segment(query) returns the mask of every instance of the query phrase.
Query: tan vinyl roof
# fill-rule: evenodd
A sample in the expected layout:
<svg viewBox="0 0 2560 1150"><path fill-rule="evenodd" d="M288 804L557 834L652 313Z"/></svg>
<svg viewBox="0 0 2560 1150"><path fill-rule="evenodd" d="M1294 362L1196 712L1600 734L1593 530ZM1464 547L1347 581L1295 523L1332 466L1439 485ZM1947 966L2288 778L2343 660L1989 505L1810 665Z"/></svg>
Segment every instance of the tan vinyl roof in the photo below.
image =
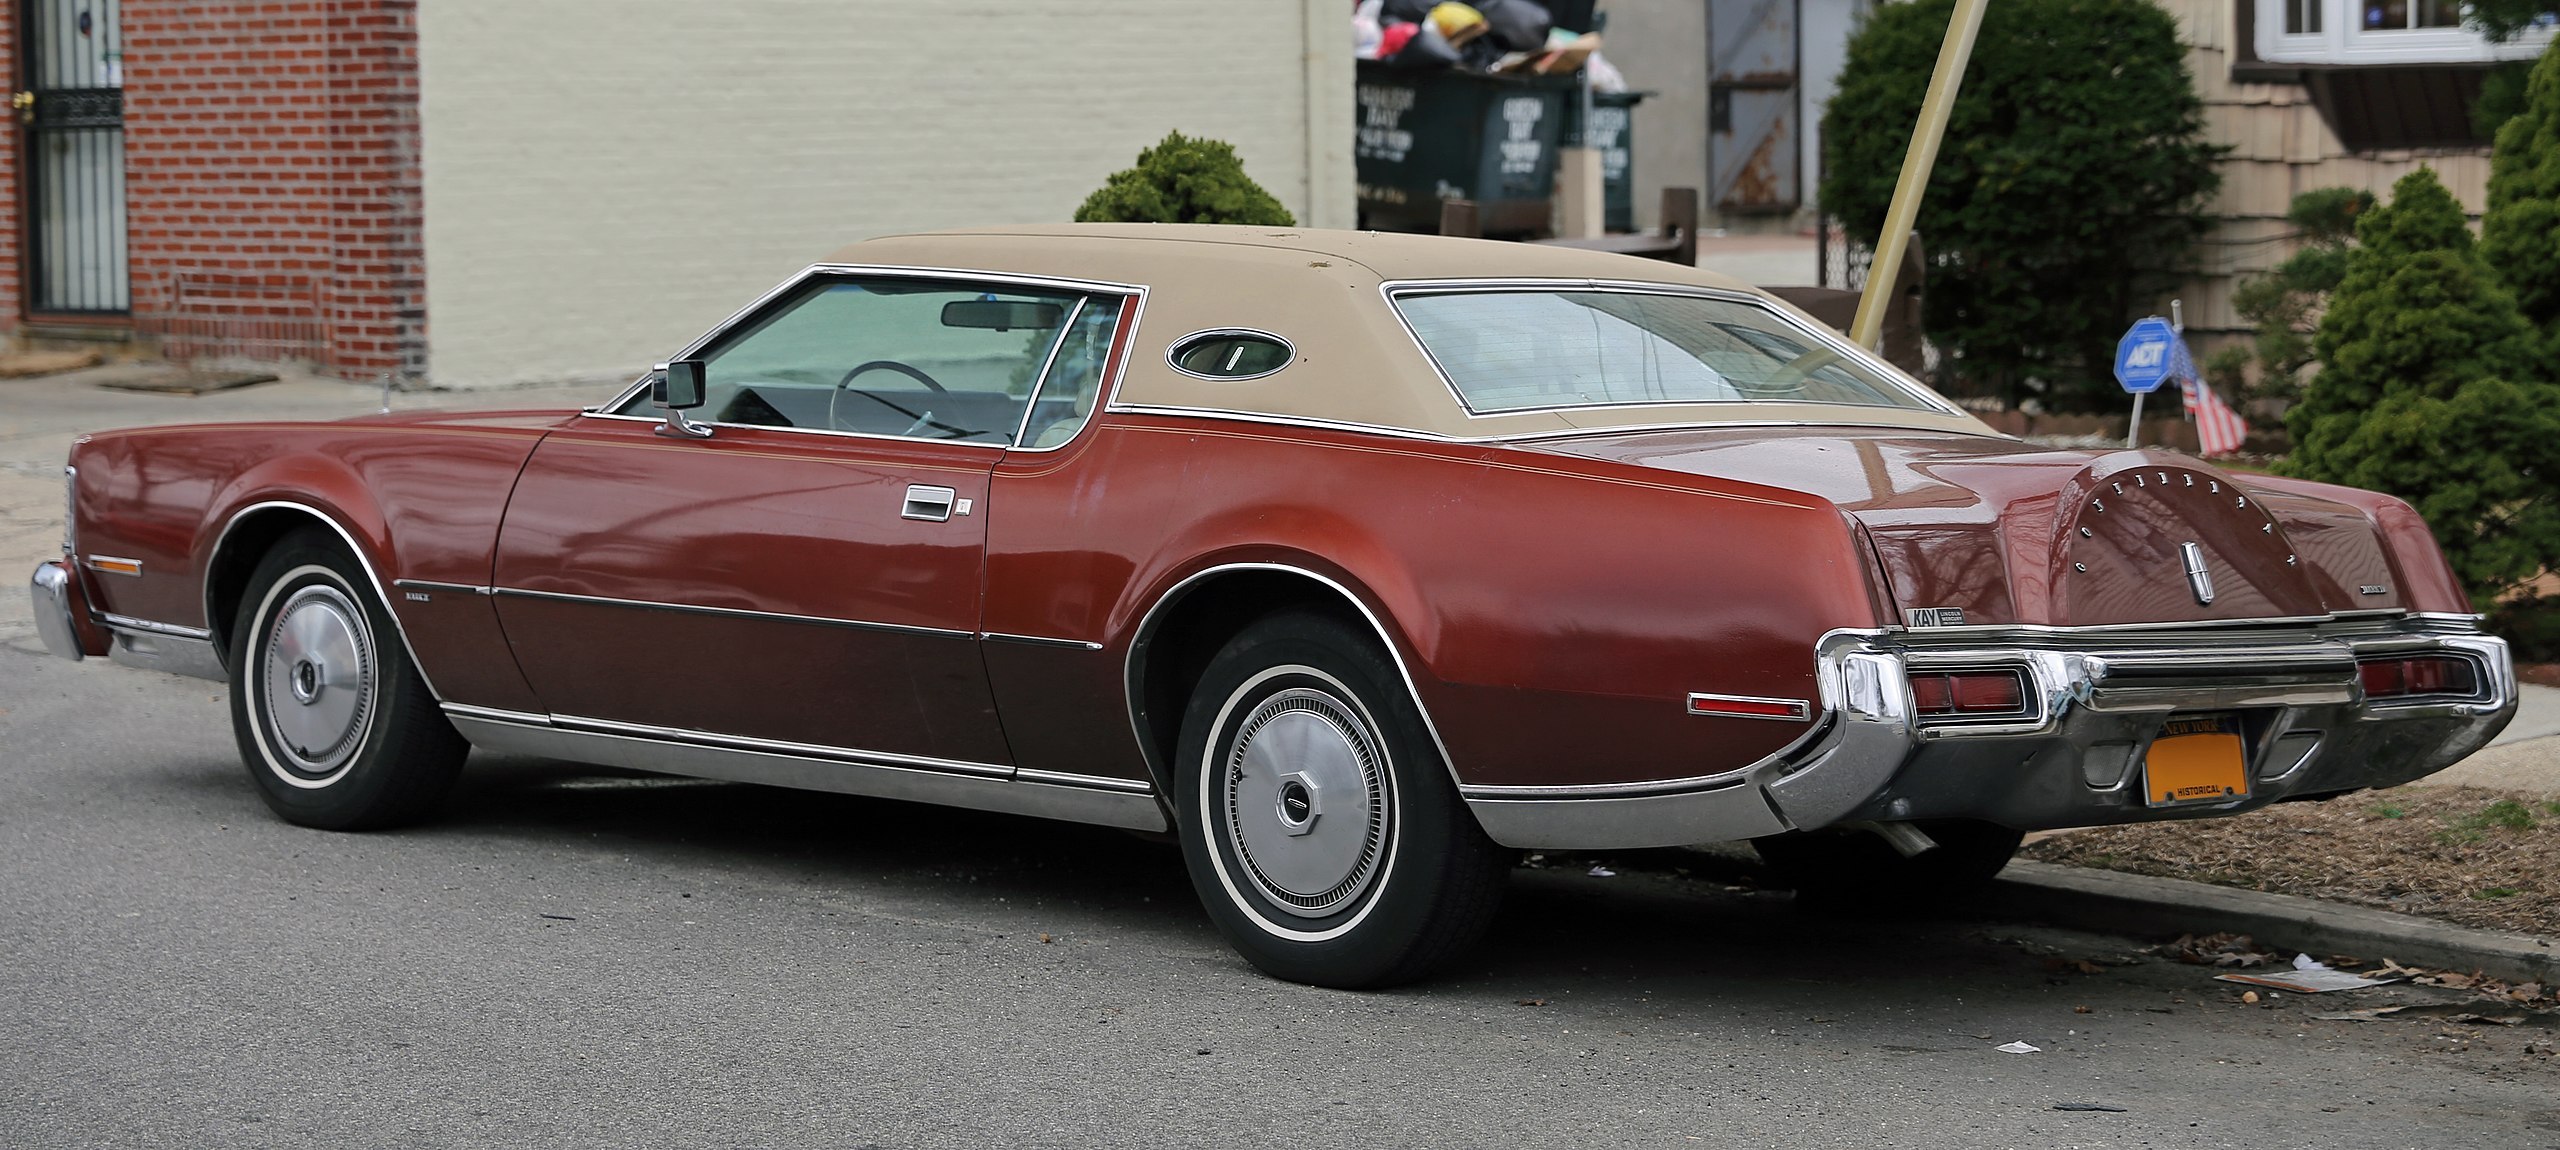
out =
<svg viewBox="0 0 2560 1150"><path fill-rule="evenodd" d="M1843 405L1737 403L1476 415L1469 414L1387 304L1379 285L1407 280L1530 279L1634 281L1749 293L1823 331L1819 323L1732 277L1660 261L1546 245L1372 232L1207 225L1068 224L975 229L880 237L847 247L830 257L829 263L934 268L1080 279L1141 286L1149 290L1115 407L1191 409L1363 425L1462 438L1556 434L1597 428L1749 422L1864 424L1989 433L1971 416ZM1166 362L1169 347L1191 333L1231 327L1281 335L1297 352L1292 366L1260 379L1214 382L1178 372Z"/></svg>

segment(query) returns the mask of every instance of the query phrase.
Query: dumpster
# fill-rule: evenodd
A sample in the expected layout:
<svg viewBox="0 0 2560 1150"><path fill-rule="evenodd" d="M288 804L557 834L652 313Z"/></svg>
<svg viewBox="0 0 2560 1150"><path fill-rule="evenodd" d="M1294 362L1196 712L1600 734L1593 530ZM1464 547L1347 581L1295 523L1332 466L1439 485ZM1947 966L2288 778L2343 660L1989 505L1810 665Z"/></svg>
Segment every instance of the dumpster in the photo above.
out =
<svg viewBox="0 0 2560 1150"><path fill-rule="evenodd" d="M1607 232L1625 233L1637 231L1633 208L1631 165L1632 108L1649 94L1644 92L1593 93L1590 98L1589 145L1602 151L1605 222ZM1567 95L1567 123L1563 145L1570 147L1585 146L1584 125L1581 121L1582 104L1578 92Z"/></svg>
<svg viewBox="0 0 2560 1150"><path fill-rule="evenodd" d="M1465 199L1478 203L1483 233L1497 237L1544 233L1549 227L1557 148L1576 89L1571 78L1492 75L1454 69L1407 70L1363 60L1357 64L1358 129L1355 156L1361 227L1394 231L1437 232L1442 200Z"/></svg>

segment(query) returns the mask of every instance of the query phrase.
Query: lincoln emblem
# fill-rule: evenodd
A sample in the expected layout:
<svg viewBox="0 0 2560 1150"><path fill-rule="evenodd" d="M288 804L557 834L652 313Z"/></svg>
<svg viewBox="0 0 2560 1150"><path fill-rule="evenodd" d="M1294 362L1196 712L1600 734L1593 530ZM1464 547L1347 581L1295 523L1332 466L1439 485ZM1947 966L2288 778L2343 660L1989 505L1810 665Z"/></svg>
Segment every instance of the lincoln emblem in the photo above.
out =
<svg viewBox="0 0 2560 1150"><path fill-rule="evenodd" d="M2202 551L2197 543L2190 541L2181 544L2180 550L2186 575L2199 605L2210 605L2214 599L2213 582Z"/></svg>

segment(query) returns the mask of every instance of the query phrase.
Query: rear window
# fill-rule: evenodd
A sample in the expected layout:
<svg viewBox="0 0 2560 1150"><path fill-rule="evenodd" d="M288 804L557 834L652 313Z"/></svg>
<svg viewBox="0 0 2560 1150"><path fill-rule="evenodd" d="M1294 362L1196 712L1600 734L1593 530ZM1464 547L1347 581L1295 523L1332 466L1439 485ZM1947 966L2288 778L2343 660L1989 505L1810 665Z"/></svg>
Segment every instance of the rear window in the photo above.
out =
<svg viewBox="0 0 2560 1150"><path fill-rule="evenodd" d="M1412 290L1394 296L1395 307L1470 410L1479 413L1603 406L1767 402L1880 406L1936 412L1946 409L1931 396L1760 304L1731 298L1617 290Z"/></svg>

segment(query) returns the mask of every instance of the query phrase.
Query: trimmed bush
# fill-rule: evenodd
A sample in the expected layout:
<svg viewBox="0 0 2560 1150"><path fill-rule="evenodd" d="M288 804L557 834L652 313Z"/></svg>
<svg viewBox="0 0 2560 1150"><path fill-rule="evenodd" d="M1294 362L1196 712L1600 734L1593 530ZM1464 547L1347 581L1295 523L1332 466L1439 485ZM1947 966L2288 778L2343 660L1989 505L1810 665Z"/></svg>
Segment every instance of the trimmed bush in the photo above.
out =
<svg viewBox="0 0 2560 1150"><path fill-rule="evenodd" d="M2513 290L2525 318L2541 331L2545 356L2560 355L2560 41L2555 41L2535 65L2527 84L2523 110L2508 120L2497 134L2481 241L2481 254Z"/></svg>
<svg viewBox="0 0 2560 1150"><path fill-rule="evenodd" d="M1294 217L1278 200L1248 176L1232 145L1222 141L1187 137L1175 131L1158 144L1141 152L1134 167L1114 173L1073 215L1077 222L1156 222L1294 226Z"/></svg>
<svg viewBox="0 0 2560 1150"><path fill-rule="evenodd" d="M2005 0L1989 5L1916 224L1931 256L1924 320L1932 341L1947 352L1951 390L2002 395L2013 403L2035 394L2054 409L2113 410L2124 401L2109 377L2115 343L2127 325L2173 287L2207 221L2200 212L2219 181L2213 165L2222 150L2203 141L2203 107L2187 72L2174 18L2148 0ZM1914 0L1877 6L1851 40L1838 91L1823 116L1823 205L1863 242L1877 240L1955 0Z"/></svg>
<svg viewBox="0 0 2560 1150"><path fill-rule="evenodd" d="M2459 206L2428 168L2400 179L2389 205L2366 214L2314 343L2322 367L2287 420L2296 448L2282 468L2287 474L2392 492L2409 500L2426 519L2476 603L2486 607L2504 591L2560 561L2560 388L2536 373L2525 322L2476 249Z"/></svg>

